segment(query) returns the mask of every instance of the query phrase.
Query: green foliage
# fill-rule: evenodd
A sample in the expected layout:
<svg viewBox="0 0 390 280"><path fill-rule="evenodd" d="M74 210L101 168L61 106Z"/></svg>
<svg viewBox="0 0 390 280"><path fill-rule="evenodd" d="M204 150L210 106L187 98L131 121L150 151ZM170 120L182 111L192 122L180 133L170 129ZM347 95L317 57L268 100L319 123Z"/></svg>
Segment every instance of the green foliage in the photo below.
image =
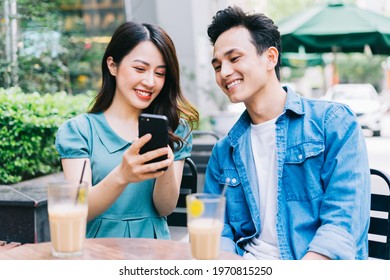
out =
<svg viewBox="0 0 390 280"><path fill-rule="evenodd" d="M63 36L62 45L67 50L61 58L68 67L71 85L74 93L82 92L89 89L100 90L101 62L107 44L103 43L94 42L88 39L81 39L78 37L72 36L66 40L64 38L68 36Z"/></svg>
<svg viewBox="0 0 390 280"><path fill-rule="evenodd" d="M277 22L289 16L291 16L309 7L320 4L326 4L333 1L329 0L296 0L292 1L280 0L274 0L268 1L265 14L270 17L276 22ZM351 3L356 4L357 0L342 0L340 1L349 4Z"/></svg>
<svg viewBox="0 0 390 280"><path fill-rule="evenodd" d="M101 61L107 42L95 39L87 32L85 23L81 15L75 13L72 18L73 26L67 29L66 24L66 16L69 16L69 7L82 5L83 1L79 0L41 0L37 1L25 0L17 0L18 41L17 59L13 64L9 55L5 53L5 40L0 40L0 87L18 86L25 92L51 92L66 91L70 93L79 93L91 89L96 90L100 88L101 66ZM5 21L2 17L3 13L2 3L0 0L0 38L7 38ZM99 27L95 27L97 37L104 35L110 35L118 23L117 21L110 29L103 32Z"/></svg>
<svg viewBox="0 0 390 280"><path fill-rule="evenodd" d="M28 92L38 91L39 92L56 92L68 89L68 83L67 78L68 68L61 60L43 52L39 57L28 55L21 55L18 57L19 67L19 86L23 91Z"/></svg>
<svg viewBox="0 0 390 280"><path fill-rule="evenodd" d="M272 0L274 1L269 1L269 3L267 7L267 10L266 15L270 17L276 22L294 14L295 14L308 7L314 5L316 1L314 0L297 0L293 1L277 0Z"/></svg>
<svg viewBox="0 0 390 280"><path fill-rule="evenodd" d="M57 151L54 146L55 135L60 125L66 120L83 112L87 111L89 105L92 99L92 93L70 96L63 92L50 94L40 94L36 93L26 94L22 92L20 88L14 88L4 89L0 88L0 184L5 184L16 183L20 181L38 176L52 173L60 170L60 163Z"/></svg>
<svg viewBox="0 0 390 280"><path fill-rule="evenodd" d="M357 53L351 54L345 54L341 53L337 55L337 67L339 74L340 78L340 82L345 83L370 83L380 92L382 89L382 84L384 77L384 72L381 65L386 59L386 56L374 55L376 56L368 56L364 54Z"/></svg>
<svg viewBox="0 0 390 280"><path fill-rule="evenodd" d="M61 4L61 0L41 0L37 1L25 0L17 0L18 12L18 16L21 20L22 27L24 27L28 24L32 22L38 26L45 26L53 28L57 28L60 23L58 19L59 12L57 7Z"/></svg>

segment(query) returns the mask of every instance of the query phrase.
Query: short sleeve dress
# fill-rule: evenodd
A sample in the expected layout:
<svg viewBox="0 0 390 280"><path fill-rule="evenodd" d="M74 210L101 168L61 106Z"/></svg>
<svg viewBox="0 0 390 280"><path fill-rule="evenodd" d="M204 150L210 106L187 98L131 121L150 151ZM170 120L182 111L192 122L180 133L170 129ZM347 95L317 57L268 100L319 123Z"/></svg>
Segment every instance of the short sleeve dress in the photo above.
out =
<svg viewBox="0 0 390 280"><path fill-rule="evenodd" d="M92 173L92 186L96 185L102 180L121 162L124 151L128 149L131 143L126 141L114 132L109 125L103 113L92 114L86 113L71 119L62 124L57 132L55 144L56 148L62 159L71 158L90 158ZM136 183L130 183L110 208L87 224L87 238L125 237L142 238L170 239L169 229L167 224L166 217L160 216L154 206L152 198L155 179L151 179ZM188 124L185 120L181 119L175 134L185 139L183 147L179 150L174 152L175 160L180 160L189 156L192 148L192 136Z"/></svg>

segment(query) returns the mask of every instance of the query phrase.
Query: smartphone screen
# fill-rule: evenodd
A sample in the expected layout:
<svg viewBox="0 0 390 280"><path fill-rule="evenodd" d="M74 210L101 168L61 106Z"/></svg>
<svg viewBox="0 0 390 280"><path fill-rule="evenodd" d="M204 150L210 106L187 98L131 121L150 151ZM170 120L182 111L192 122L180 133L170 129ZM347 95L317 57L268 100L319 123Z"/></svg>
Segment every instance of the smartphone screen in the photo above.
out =
<svg viewBox="0 0 390 280"><path fill-rule="evenodd" d="M157 149L164 147L167 147L168 143L168 121L167 117L163 115L149 114L144 113L139 116L139 138L148 133L152 134L152 139L142 147L140 151L141 154ZM167 159L167 155L163 155L165 156L158 157L146 163L156 162ZM165 171L166 169L160 169Z"/></svg>

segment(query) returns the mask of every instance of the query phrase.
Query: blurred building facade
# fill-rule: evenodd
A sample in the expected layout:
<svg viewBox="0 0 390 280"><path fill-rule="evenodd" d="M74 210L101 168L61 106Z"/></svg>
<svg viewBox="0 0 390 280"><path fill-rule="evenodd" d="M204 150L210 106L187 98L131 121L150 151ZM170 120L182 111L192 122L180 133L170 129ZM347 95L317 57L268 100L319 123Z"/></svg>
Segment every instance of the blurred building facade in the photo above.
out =
<svg viewBox="0 0 390 280"><path fill-rule="evenodd" d="M140 22L148 22L157 24L164 28L172 38L176 46L181 69L181 80L184 93L200 110L203 116L207 116L216 111L223 111L228 105L228 100L215 83L214 72L211 66L212 48L207 36L207 26L210 22L213 15L219 10L233 4L240 5L247 11L266 12L273 2L267 0L69 0L63 1L60 7L63 17L64 31L69 34L78 32L75 47L77 56L89 61L78 63L74 60L70 61L70 80L80 86L80 91L98 88L99 81L92 81L92 75L98 76L100 72L100 53L108 42L113 31L119 24L126 20L134 20ZM7 61L15 61L16 45L20 45L16 37L16 17L10 16L0 20L0 29L7 30L3 34L7 34L4 46ZM327 73L327 69L318 71L308 71L298 83L297 88L304 95L312 95L313 88L319 88L324 86L322 80ZM390 0L356 0L356 5L390 16ZM0 5L5 14L11 13L18 0L4 0ZM388 59L383 65L385 76L384 87L390 90L390 64ZM40 40L41 45L45 43L51 48L56 45L56 37L49 40ZM77 40L83 40L81 47L76 46ZM22 45L26 52L29 47L26 42ZM324 0L312 0L316 3L324 3ZM32 52L36 52L37 47L33 46ZM309 80L312 84L308 85L304 80ZM289 69L283 71L288 75Z"/></svg>

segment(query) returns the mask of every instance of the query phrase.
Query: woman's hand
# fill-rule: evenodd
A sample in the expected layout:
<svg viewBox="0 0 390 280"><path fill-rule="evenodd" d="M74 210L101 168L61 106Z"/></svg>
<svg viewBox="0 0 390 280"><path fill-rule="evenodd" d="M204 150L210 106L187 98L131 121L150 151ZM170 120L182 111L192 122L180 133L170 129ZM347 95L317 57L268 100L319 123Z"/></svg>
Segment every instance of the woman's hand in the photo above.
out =
<svg viewBox="0 0 390 280"><path fill-rule="evenodd" d="M148 179L155 178L163 174L164 171L157 171L160 169L168 167L172 165L174 157L173 153L170 147L162 148L147 152L143 154L140 154L140 150L151 138L151 134L146 134L140 138L135 140L126 152L124 153L121 164L118 166L117 171L120 181L124 184L141 181ZM167 155L167 159L158 162L150 163L146 164L146 162L163 155Z"/></svg>
<svg viewBox="0 0 390 280"><path fill-rule="evenodd" d="M62 159L62 164L64 172L65 178L69 180L79 180L83 164L86 159L87 163L83 180L88 182L90 186L88 197L88 221L96 217L108 209L122 193L129 183L159 177L165 177L163 181L166 186L159 189L164 197L166 196L170 198L163 198L159 197L160 202L164 204L163 208L166 208L166 202L175 198L177 191L174 191L172 199L171 189L175 190L177 187L176 181L173 174L175 174L171 168L174 158L171 148L167 147L145 153L141 155L139 154L141 147L151 139L151 135L147 134L139 139L136 139L126 152L125 150L121 163L101 181L96 185L92 187L92 175L90 162L89 158L75 159ZM163 155L168 155L168 159L155 163L146 164L144 163ZM167 171L158 171L156 170L167 167ZM165 173L167 176L159 176Z"/></svg>

